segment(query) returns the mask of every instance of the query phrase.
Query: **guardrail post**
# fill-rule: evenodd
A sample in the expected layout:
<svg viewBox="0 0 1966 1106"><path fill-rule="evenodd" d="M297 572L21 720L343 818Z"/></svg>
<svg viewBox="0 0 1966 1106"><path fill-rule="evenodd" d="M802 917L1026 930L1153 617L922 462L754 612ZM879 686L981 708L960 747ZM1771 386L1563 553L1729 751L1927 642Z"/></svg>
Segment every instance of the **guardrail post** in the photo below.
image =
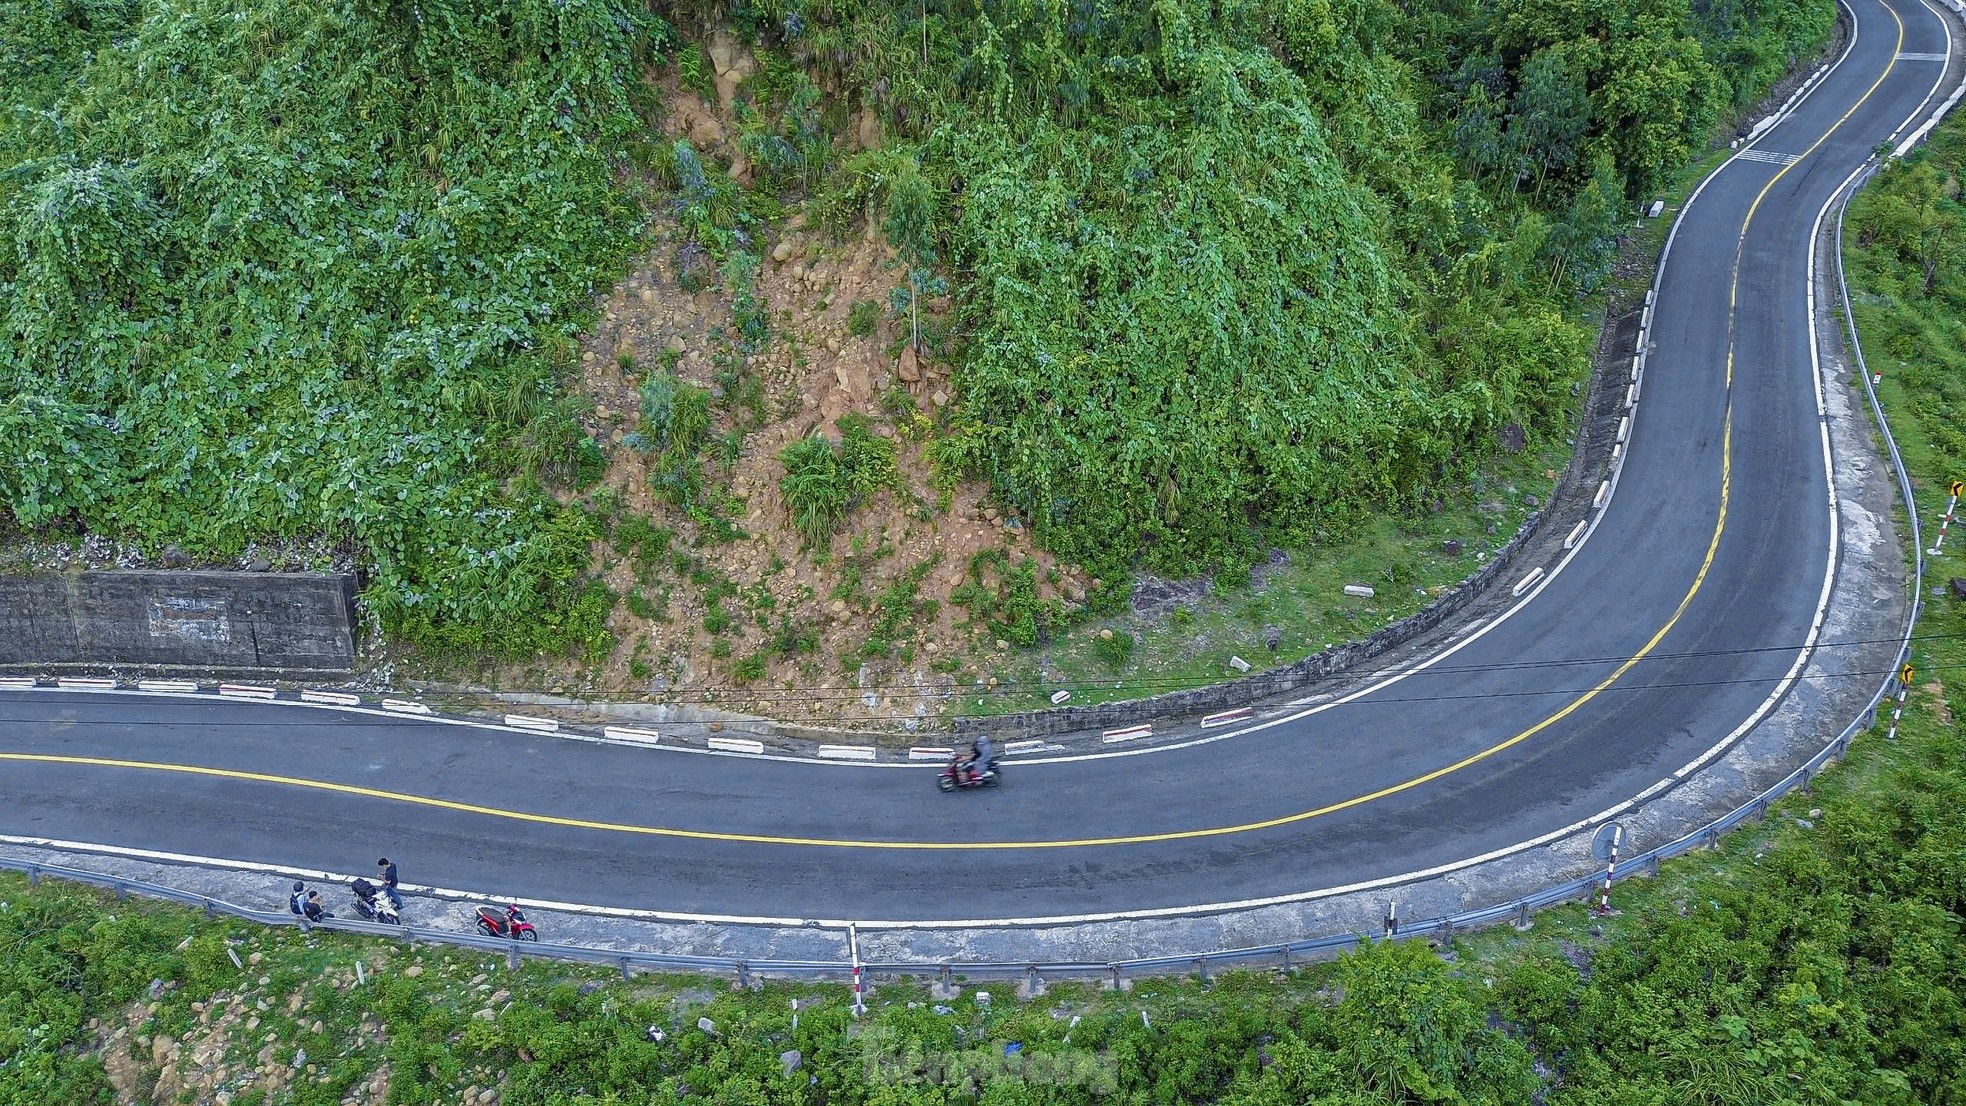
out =
<svg viewBox="0 0 1966 1106"><path fill-rule="evenodd" d="M1288 944L1279 946L1279 951L1281 958L1281 970L1286 973L1292 970L1291 950Z"/></svg>
<svg viewBox="0 0 1966 1106"><path fill-rule="evenodd" d="M38 887L40 882L40 870L38 865L29 864L27 871L30 883L30 887Z"/></svg>
<svg viewBox="0 0 1966 1106"><path fill-rule="evenodd" d="M1657 878L1660 872L1661 866L1661 862L1658 855L1654 854L1647 857L1645 864L1645 870L1648 877Z"/></svg>
<svg viewBox="0 0 1966 1106"><path fill-rule="evenodd" d="M1442 919L1437 929L1437 940L1443 947L1450 944L1456 932L1455 923L1450 919Z"/></svg>
<svg viewBox="0 0 1966 1106"><path fill-rule="evenodd" d="M1527 901L1518 902L1514 927L1520 930L1527 930L1532 926L1531 916L1531 908Z"/></svg>
<svg viewBox="0 0 1966 1106"><path fill-rule="evenodd" d="M1108 968L1109 973L1110 989L1118 993L1122 988L1122 983L1120 966L1116 963L1109 963Z"/></svg>
<svg viewBox="0 0 1966 1106"><path fill-rule="evenodd" d="M1199 981L1205 986L1211 984L1211 979L1208 973L1207 962L1207 956L1197 956L1195 961Z"/></svg>
<svg viewBox="0 0 1966 1106"><path fill-rule="evenodd" d="M127 886L120 880L115 882L113 886L116 900L119 902L127 901Z"/></svg>
<svg viewBox="0 0 1966 1106"><path fill-rule="evenodd" d="M507 965L509 970L516 971L519 969L521 961L516 942L512 942L508 945L507 952Z"/></svg>
<svg viewBox="0 0 1966 1106"><path fill-rule="evenodd" d="M1397 900L1389 900L1387 913L1384 924L1384 936L1389 938L1395 936L1398 930L1397 907Z"/></svg>
<svg viewBox="0 0 1966 1106"><path fill-rule="evenodd" d="M738 988L743 989L749 989L750 984L747 964L740 960L734 964Z"/></svg>
<svg viewBox="0 0 1966 1106"><path fill-rule="evenodd" d="M1705 832L1706 844L1709 849L1717 850L1719 846L1719 832L1710 826Z"/></svg>
<svg viewBox="0 0 1966 1106"><path fill-rule="evenodd" d="M208 919L216 916L215 903L208 897L203 899L202 908L204 914ZM303 923L305 919L303 915Z"/></svg>
<svg viewBox="0 0 1966 1106"><path fill-rule="evenodd" d="M627 981L632 979L632 975L630 963L630 959L626 956L618 957L618 968L623 980Z"/></svg>

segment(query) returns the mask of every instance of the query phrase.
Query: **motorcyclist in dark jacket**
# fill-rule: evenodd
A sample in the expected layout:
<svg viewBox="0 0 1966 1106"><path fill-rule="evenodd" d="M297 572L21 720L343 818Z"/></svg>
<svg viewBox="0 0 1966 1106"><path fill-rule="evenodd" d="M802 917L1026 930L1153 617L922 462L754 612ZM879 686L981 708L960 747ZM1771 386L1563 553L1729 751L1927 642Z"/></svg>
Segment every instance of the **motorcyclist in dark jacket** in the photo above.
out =
<svg viewBox="0 0 1966 1106"><path fill-rule="evenodd" d="M992 769L995 753L993 744L987 735L981 735L974 741L969 768L971 778L976 779Z"/></svg>

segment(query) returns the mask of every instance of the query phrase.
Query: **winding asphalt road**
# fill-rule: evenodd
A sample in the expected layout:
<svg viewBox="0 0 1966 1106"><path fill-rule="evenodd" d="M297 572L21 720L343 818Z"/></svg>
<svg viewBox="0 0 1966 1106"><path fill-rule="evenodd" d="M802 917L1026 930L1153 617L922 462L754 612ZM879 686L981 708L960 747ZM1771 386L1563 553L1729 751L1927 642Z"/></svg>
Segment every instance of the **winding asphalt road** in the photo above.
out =
<svg viewBox="0 0 1966 1106"><path fill-rule="evenodd" d="M944 796L932 787L933 768L806 763L601 745L406 718L268 704L35 690L0 693L0 833L331 870L359 869L380 850L405 860L414 879L451 887L516 890L542 899L763 919L919 920L1052 918L1246 902L1446 865L1547 834L1636 795L1730 739L1783 694L1817 628L1838 554L1807 292L1810 232L1823 205L1878 143L1921 114L1939 83L1953 84L1949 22L1919 0L1849 0L1857 33L1845 57L1796 110L1708 180L1679 222L1658 296L1641 394L1616 487L1585 542L1509 615L1421 669L1347 700L1206 744L1127 756L1016 764L1000 790Z"/></svg>

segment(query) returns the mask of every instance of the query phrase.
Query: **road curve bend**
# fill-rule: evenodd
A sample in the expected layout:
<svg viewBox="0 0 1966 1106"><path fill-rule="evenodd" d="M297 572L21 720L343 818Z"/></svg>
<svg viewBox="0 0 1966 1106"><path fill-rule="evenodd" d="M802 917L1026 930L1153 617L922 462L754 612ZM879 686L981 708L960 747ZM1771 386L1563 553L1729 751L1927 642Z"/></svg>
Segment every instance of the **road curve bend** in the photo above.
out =
<svg viewBox="0 0 1966 1106"><path fill-rule="evenodd" d="M348 871L379 851L411 856L417 879L449 887L518 890L541 899L765 921L1020 922L1230 907L1446 866L1539 838L1634 797L1736 737L1786 693L1817 640L1840 549L1809 283L1810 242L1820 211L1878 143L1908 128L1941 86L1956 84L1951 21L1921 0L1847 0L1855 34L1844 55L1804 99L1705 182L1679 219L1653 304L1639 400L1605 504L1585 539L1508 615L1397 680L1224 740L1137 756L1012 765L1001 790L940 795L931 769L804 763L623 747L422 719L268 703L33 689L0 694L0 835L137 848L276 866Z"/></svg>

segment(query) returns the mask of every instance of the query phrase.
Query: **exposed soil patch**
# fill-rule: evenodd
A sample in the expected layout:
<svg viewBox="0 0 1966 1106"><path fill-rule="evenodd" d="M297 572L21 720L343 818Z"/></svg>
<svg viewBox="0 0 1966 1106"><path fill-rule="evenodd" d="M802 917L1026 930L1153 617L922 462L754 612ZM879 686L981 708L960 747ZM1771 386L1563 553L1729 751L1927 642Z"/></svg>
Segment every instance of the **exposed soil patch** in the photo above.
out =
<svg viewBox="0 0 1966 1106"><path fill-rule="evenodd" d="M625 599L610 619L618 645L599 670L568 663L506 674L517 684L559 679L618 696L712 691L717 706L815 722L923 717L938 710L953 682L967 675L958 654L994 650L995 636L952 601L979 552L1001 549L1012 564L1031 556L1039 563L1040 598L1082 599L1088 581L1036 550L1020 520L987 501L984 485L936 480L928 449L957 396L948 365L915 354L907 322L888 311L889 292L905 279L894 252L872 229L839 242L810 228L796 211L753 247L764 258L753 281L754 299L768 321L768 338L747 342L739 335L728 288L689 289L681 271L688 246L675 226L663 230L626 279L598 301L598 322L582 340L580 390L594 402L589 430L610 449L602 487L616 516L668 532L667 552L636 558L597 548L610 588ZM804 546L781 493L782 449L813 433L836 440L848 415L871 419L874 433L894 442L899 481L857 507L823 549ZM653 372L668 372L712 395L711 443L705 450L703 497L730 527L678 507L661 495L655 457L642 435L639 388ZM723 110L672 85L667 130L701 148L705 159L743 170ZM945 319L953 307L946 297L925 302L931 320Z"/></svg>

